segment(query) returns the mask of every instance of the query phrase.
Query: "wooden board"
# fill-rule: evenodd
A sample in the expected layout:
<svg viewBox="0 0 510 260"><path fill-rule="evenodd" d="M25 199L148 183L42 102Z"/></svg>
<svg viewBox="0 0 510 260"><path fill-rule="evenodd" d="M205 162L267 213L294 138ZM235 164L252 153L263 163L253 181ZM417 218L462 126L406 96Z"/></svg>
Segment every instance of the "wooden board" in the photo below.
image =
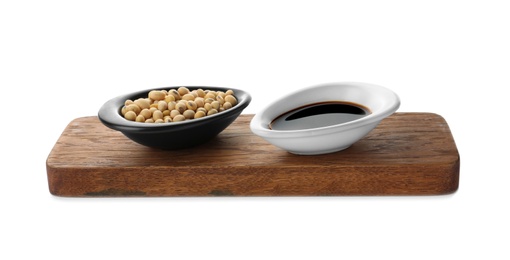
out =
<svg viewBox="0 0 510 260"><path fill-rule="evenodd" d="M88 196L329 196L352 195L437 195L454 193L458 188L460 161L459 154L446 121L440 115L429 113L396 113L381 122L371 133L346 150L326 155L306 156L293 155L270 144L250 131L249 123L253 115L241 115L236 121L213 140L197 148L175 151L164 151L146 147L133 142L119 132L110 129L101 124L97 117L84 117L73 120L66 128L48 156L46 164L49 189L52 195L77 197Z"/></svg>

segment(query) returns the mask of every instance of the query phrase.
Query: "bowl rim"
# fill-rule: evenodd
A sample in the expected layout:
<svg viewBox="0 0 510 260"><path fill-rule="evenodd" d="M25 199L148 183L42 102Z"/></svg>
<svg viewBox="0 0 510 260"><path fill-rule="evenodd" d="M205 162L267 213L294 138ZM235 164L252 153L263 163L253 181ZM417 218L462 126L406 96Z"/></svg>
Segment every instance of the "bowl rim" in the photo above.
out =
<svg viewBox="0 0 510 260"><path fill-rule="evenodd" d="M310 86L296 90L283 97L278 98L266 106L255 115L250 122L250 129L256 134L263 137L273 138L275 137L282 138L307 137L305 136L328 134L352 129L380 122L384 118L394 113L400 106L400 98L395 92L388 88L379 85L363 82L346 81L342 82L331 82ZM375 111L371 111L372 113L364 117L344 123L321 127L296 130L274 130L269 128L269 122L266 122L262 117L266 111L290 97L320 88L331 87L333 86L350 86L359 87L366 90L374 89L385 93L385 97L389 101L387 105L380 109ZM326 101L339 101L333 99L331 100L323 100ZM365 106L365 104L359 104ZM286 111L281 112L285 113Z"/></svg>
<svg viewBox="0 0 510 260"><path fill-rule="evenodd" d="M123 132L154 132L167 131L175 128L180 130L186 128L195 127L199 125L204 125L219 118L227 118L233 116L235 116L247 107L251 101L252 97L247 91L236 88L212 86L196 86L180 85L178 86L170 86L146 89L119 95L105 102L98 111L98 117L101 122L109 128ZM159 124L152 124L130 121L121 116L120 111L126 100L136 98L139 96L148 95L149 91L156 90L163 90L176 89L180 87L185 87L191 90L198 89L218 91L219 90L223 91L230 90L234 91L234 95L238 99L238 103L230 109L211 115L191 120Z"/></svg>

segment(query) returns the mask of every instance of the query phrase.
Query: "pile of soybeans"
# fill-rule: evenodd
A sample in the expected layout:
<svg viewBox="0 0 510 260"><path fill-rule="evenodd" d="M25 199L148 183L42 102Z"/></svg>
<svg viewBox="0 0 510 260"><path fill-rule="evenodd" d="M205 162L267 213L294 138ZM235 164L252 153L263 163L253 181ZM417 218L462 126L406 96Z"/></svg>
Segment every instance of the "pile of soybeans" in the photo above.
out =
<svg viewBox="0 0 510 260"><path fill-rule="evenodd" d="M237 100L232 90L227 90L226 92L209 90L198 89L190 91L187 87L179 87L178 89L162 90L153 90L148 93L148 97L144 98L139 98L135 100L126 100L121 110L121 114L128 120L144 123L162 123L175 122L195 119L215 114L231 108L237 104Z"/></svg>

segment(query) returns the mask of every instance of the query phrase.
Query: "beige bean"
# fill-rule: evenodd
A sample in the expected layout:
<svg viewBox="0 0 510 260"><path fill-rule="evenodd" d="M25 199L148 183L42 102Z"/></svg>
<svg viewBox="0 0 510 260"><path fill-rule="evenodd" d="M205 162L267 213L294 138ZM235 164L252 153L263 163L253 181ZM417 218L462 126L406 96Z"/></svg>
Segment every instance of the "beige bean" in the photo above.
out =
<svg viewBox="0 0 510 260"><path fill-rule="evenodd" d="M179 87L178 89L178 93L182 96L189 93L190 92L188 88L184 87Z"/></svg>
<svg viewBox="0 0 510 260"><path fill-rule="evenodd" d="M135 112L133 111L127 111L125 115L124 114L125 119L129 120L130 121L135 121L137 116Z"/></svg>
<svg viewBox="0 0 510 260"><path fill-rule="evenodd" d="M145 122L145 120L146 120L144 116L140 115L138 115L135 120L137 122Z"/></svg>
<svg viewBox="0 0 510 260"><path fill-rule="evenodd" d="M164 92L157 90L153 90L149 92L148 97L153 100L164 100L166 95Z"/></svg>
<svg viewBox="0 0 510 260"><path fill-rule="evenodd" d="M221 91L217 91L216 96L221 96L223 99L226 95L225 92Z"/></svg>
<svg viewBox="0 0 510 260"><path fill-rule="evenodd" d="M198 95L198 97L202 97L202 99L205 95L205 93L203 89L197 89L196 91Z"/></svg>
<svg viewBox="0 0 510 260"><path fill-rule="evenodd" d="M215 109L212 109L207 112L207 116L209 116L217 113L219 112Z"/></svg>
<svg viewBox="0 0 510 260"><path fill-rule="evenodd" d="M168 103L176 100L175 97L176 96L171 95L167 95L165 98L165 102L166 102Z"/></svg>
<svg viewBox="0 0 510 260"><path fill-rule="evenodd" d="M211 98L214 100L216 96L215 93L211 92L207 92L209 93L205 94L204 98L206 99Z"/></svg>
<svg viewBox="0 0 510 260"><path fill-rule="evenodd" d="M213 101L211 104L213 109L214 109L218 110L220 107L221 106L219 101Z"/></svg>
<svg viewBox="0 0 510 260"><path fill-rule="evenodd" d="M177 115L181 115L181 114L178 110L173 109L175 110L170 111L170 116L173 120Z"/></svg>
<svg viewBox="0 0 510 260"><path fill-rule="evenodd" d="M226 102L223 104L223 108L225 109L229 109L232 108L232 104L230 102Z"/></svg>
<svg viewBox="0 0 510 260"><path fill-rule="evenodd" d="M223 97L219 95L217 96L216 97L216 101L218 101L221 107L222 104L223 106L224 101L225 102Z"/></svg>
<svg viewBox="0 0 510 260"><path fill-rule="evenodd" d="M162 112L160 110L156 110L155 112L154 110L152 117L155 121L159 119L163 119L163 117L164 117Z"/></svg>
<svg viewBox="0 0 510 260"><path fill-rule="evenodd" d="M121 109L121 113L124 117L125 115L128 110L127 111L127 106L123 106Z"/></svg>
<svg viewBox="0 0 510 260"><path fill-rule="evenodd" d="M147 108L143 109L140 113L140 116L141 114L144 118L148 119L146 118L151 118L152 116L152 112L148 109Z"/></svg>
<svg viewBox="0 0 510 260"><path fill-rule="evenodd" d="M158 110L163 111L167 109L168 107L168 103L163 100L160 100L158 103Z"/></svg>
<svg viewBox="0 0 510 260"><path fill-rule="evenodd" d="M174 96L175 101L176 100L180 100L181 98L181 96L177 90L173 89L172 88L169 92L168 90L168 95L170 95Z"/></svg>
<svg viewBox="0 0 510 260"><path fill-rule="evenodd" d="M184 111L183 115L186 119L190 119L194 118L195 114L195 111L191 110L187 109L189 110Z"/></svg>
<svg viewBox="0 0 510 260"><path fill-rule="evenodd" d="M179 111L182 114L187 108L186 104L184 103L177 103L175 107L175 109Z"/></svg>
<svg viewBox="0 0 510 260"><path fill-rule="evenodd" d="M189 100L194 100L195 98L192 94L188 93L189 94L186 94L182 96L182 100L191 101Z"/></svg>
<svg viewBox="0 0 510 260"><path fill-rule="evenodd" d="M169 101L171 102L168 102L167 106L169 110L171 110L175 109L175 105L178 104L174 101Z"/></svg>
<svg viewBox="0 0 510 260"><path fill-rule="evenodd" d="M233 107L234 106L237 104L237 99L232 95L229 95L225 96L225 101L231 103Z"/></svg>
<svg viewBox="0 0 510 260"><path fill-rule="evenodd" d="M182 115L177 115L177 116L173 118L173 122L185 121L183 120L187 119Z"/></svg>
<svg viewBox="0 0 510 260"><path fill-rule="evenodd" d="M197 118L205 117L206 116L206 112L202 111L197 111L194 116L195 120Z"/></svg>
<svg viewBox="0 0 510 260"><path fill-rule="evenodd" d="M188 101L187 103L186 101L187 108L194 111L198 108L198 106L195 101Z"/></svg>
<svg viewBox="0 0 510 260"><path fill-rule="evenodd" d="M204 100L205 99L201 97L197 97L197 99L196 97L194 101L197 105L197 107L203 107L205 103Z"/></svg>
<svg viewBox="0 0 510 260"><path fill-rule="evenodd" d="M145 109L150 107L151 103L150 105L150 100L145 98L141 98L136 100L133 102L141 108L141 109Z"/></svg>
<svg viewBox="0 0 510 260"><path fill-rule="evenodd" d="M133 103L134 104L131 104L126 107L127 111L132 111L136 113L134 114L139 114L141 110L141 108L137 105Z"/></svg>

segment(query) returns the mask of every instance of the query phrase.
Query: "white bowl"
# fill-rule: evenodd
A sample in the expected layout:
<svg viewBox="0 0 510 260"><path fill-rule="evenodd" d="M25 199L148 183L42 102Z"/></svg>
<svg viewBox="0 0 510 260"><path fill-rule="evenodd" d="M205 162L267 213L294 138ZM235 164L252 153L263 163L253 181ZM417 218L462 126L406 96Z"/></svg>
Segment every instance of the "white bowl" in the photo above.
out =
<svg viewBox="0 0 510 260"><path fill-rule="evenodd" d="M355 82L338 82L319 85L301 89L275 101L254 116L250 123L250 127L253 133L263 138L272 144L294 154L307 155L325 154L344 150L365 136L379 124L381 120L394 113L400 107L400 99L393 91L377 85ZM330 101L339 101L359 104L369 109L371 114L352 121L315 128L292 130L278 130L270 129L270 125L274 119L294 109L316 103Z"/></svg>

